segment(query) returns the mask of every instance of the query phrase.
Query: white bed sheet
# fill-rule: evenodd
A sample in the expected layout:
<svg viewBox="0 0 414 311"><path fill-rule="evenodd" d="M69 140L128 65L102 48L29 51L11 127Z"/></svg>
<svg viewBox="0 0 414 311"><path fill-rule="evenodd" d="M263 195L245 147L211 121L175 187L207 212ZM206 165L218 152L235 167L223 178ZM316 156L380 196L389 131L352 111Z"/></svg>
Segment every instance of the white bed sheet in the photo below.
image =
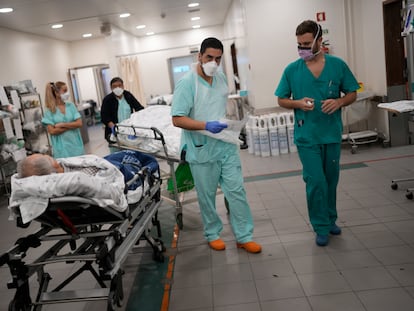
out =
<svg viewBox="0 0 414 311"><path fill-rule="evenodd" d="M59 159L59 161L70 161L73 165L73 160L77 161L80 165L88 166L92 165L102 169L97 175L91 176L78 171L59 174L55 174L40 176L33 176L25 178L18 178L17 174L13 175L11 179L11 196L9 202L10 218L14 219L15 215L21 214L23 223L27 223L40 215L47 209L49 198L74 195L87 198L93 200L98 205L103 207L107 206L121 212L127 208L128 204L127 198L124 193L124 177L120 171L113 165L107 161L94 155L85 155L80 157L63 159Z"/></svg>
<svg viewBox="0 0 414 311"><path fill-rule="evenodd" d="M139 126L148 128L155 127L163 134L167 147L168 155L174 157L178 158L180 153L181 129L173 125L171 114L171 107L163 105L153 105L132 114L130 118L119 123L118 132L119 132L118 139L124 145L138 148L149 153L155 153L162 150L162 142L149 138L153 136L153 132L148 130L135 128L135 133L132 128L127 128L133 126ZM239 135L241 130L245 125L247 121L247 115L244 119L239 121L235 120L221 119L220 121L228 124L228 128L219 133L213 134L205 130L198 131L205 135L234 144L240 144ZM128 137L134 135L140 138Z"/></svg>
<svg viewBox="0 0 414 311"><path fill-rule="evenodd" d="M132 114L130 118L119 123L120 127L118 129L120 134L118 138L123 144L129 145L151 153L155 153L158 151L162 150L162 142L149 138L153 136L153 132L145 129L135 129L135 133L131 128L123 127L124 126L137 126L149 128L155 127L163 133L169 156L178 157L180 152L181 129L172 125L171 106L161 105L153 105ZM134 134L140 138L134 139L128 138L128 135L134 135Z"/></svg>

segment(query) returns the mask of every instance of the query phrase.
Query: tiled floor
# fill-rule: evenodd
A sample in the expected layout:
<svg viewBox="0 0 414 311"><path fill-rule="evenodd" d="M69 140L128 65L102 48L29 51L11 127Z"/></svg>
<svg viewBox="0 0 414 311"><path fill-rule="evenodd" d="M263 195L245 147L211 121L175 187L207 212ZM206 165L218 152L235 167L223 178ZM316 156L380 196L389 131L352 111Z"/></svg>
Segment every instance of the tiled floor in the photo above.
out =
<svg viewBox="0 0 414 311"><path fill-rule="evenodd" d="M405 198L405 188L413 183L401 183L398 190L392 190L390 186L392 178L414 177L414 146L383 148L376 146L361 146L356 154L351 154L348 146L344 146L341 163L344 164L338 189L338 223L343 229L342 235L331 237L328 247L316 247L308 218L305 200L305 188L300 173L301 166L296 153L270 158L261 158L250 154L245 150L241 151L244 175L248 178L245 184L249 201L255 220L255 239L263 245L263 253L252 255L236 248L234 237L229 226L222 194L217 194L217 207L224 224L223 238L227 244L227 250L220 252L210 250L203 238L198 207L193 198L195 193L189 193L184 203L184 228L179 233L169 307L168 311L272 311L276 310L317 311L367 311L414 310L414 202ZM11 222L7 222L7 203L3 201L0 207L0 232L1 236L0 251L4 251L13 244L20 233ZM101 129L90 128L90 141L86 150L104 156L108 148L101 138ZM11 295L4 284L8 277L7 271L3 266L0 270L0 294L8 299ZM129 260L125 288L129 293L131 283L135 276L135 269L130 265L139 261ZM68 306L68 310L92 310L91 305L80 304ZM0 309L8 304L0 301ZM153 310L160 310L159 304Z"/></svg>

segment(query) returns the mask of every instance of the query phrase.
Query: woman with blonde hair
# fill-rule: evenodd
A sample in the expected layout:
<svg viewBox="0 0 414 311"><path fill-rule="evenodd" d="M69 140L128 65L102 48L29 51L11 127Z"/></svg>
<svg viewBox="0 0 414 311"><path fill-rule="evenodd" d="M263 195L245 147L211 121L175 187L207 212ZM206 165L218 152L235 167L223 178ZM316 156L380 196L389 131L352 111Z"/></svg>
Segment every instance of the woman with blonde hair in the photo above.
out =
<svg viewBox="0 0 414 311"><path fill-rule="evenodd" d="M54 158L63 158L82 155L85 153L80 130L82 123L81 116L74 104L68 101L69 97L68 88L65 82L58 81L47 83L45 94L45 105L46 107L42 123L47 126L47 130L50 135L53 155Z"/></svg>

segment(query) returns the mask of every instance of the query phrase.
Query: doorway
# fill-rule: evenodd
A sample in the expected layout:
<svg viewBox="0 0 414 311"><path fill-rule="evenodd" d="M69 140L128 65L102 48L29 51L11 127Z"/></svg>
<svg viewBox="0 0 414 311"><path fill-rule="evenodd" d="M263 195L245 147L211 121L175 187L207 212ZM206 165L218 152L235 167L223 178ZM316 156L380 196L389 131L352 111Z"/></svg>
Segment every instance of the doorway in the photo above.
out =
<svg viewBox="0 0 414 311"><path fill-rule="evenodd" d="M407 99L410 97L408 86L407 56L405 50L404 39L402 35L404 13L402 0L388 0L383 2L384 39L385 47L386 74L387 90L387 101L389 102ZM404 113L399 114L388 112L390 143L393 146L408 145L410 141L408 122L408 114Z"/></svg>
<svg viewBox="0 0 414 311"><path fill-rule="evenodd" d="M388 101L394 101L408 98L407 89L407 70L406 57L404 49L404 41L401 35L402 29L402 18L401 13L403 8L401 0L389 0L383 3L384 36L385 48L386 70L387 93Z"/></svg>
<svg viewBox="0 0 414 311"><path fill-rule="evenodd" d="M236 93L240 90L240 84L238 68L237 59L237 51L234 43L232 43L230 49L231 47L231 54L233 69L234 80Z"/></svg>
<svg viewBox="0 0 414 311"><path fill-rule="evenodd" d="M100 65L73 68L69 69L69 72L74 102L77 106L83 103L92 101L95 102L98 109L99 110L104 97L111 92L110 83L111 75L109 65L104 64Z"/></svg>
<svg viewBox="0 0 414 311"><path fill-rule="evenodd" d="M178 57L170 58L168 60L171 87L172 93L175 88L175 86L180 79L189 71L191 70L191 68L192 64L197 62L198 52L190 55Z"/></svg>

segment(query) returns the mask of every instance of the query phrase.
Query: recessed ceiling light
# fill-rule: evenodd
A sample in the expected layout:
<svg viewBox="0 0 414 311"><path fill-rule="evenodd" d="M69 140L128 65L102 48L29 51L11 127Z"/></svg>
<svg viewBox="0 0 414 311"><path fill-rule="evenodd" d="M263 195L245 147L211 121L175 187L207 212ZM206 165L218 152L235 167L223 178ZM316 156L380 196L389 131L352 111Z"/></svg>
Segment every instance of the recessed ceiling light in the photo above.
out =
<svg viewBox="0 0 414 311"><path fill-rule="evenodd" d="M13 12L13 8L0 8L0 13L8 13Z"/></svg>
<svg viewBox="0 0 414 311"><path fill-rule="evenodd" d="M191 3L187 5L189 6L188 7L192 8L195 7L199 6L199 3Z"/></svg>
<svg viewBox="0 0 414 311"><path fill-rule="evenodd" d="M192 27L193 29L197 29L201 27L200 25L193 25Z"/></svg>
<svg viewBox="0 0 414 311"><path fill-rule="evenodd" d="M92 34L90 33L86 33L81 36L85 38L92 37Z"/></svg>
<svg viewBox="0 0 414 311"><path fill-rule="evenodd" d="M156 34L153 32L149 32L145 34L148 36L150 36Z"/></svg>
<svg viewBox="0 0 414 311"><path fill-rule="evenodd" d="M132 14L128 13L122 13L124 14L120 14L119 17L122 18L126 18L130 16Z"/></svg>
<svg viewBox="0 0 414 311"><path fill-rule="evenodd" d="M63 25L61 24L55 24L50 27L53 29L58 29L63 27Z"/></svg>
<svg viewBox="0 0 414 311"><path fill-rule="evenodd" d="M200 17L196 16L198 17L193 17L192 16L191 21L195 21L200 20Z"/></svg>
<svg viewBox="0 0 414 311"><path fill-rule="evenodd" d="M146 25L139 25L135 27L137 28L135 29L142 29L146 28Z"/></svg>

